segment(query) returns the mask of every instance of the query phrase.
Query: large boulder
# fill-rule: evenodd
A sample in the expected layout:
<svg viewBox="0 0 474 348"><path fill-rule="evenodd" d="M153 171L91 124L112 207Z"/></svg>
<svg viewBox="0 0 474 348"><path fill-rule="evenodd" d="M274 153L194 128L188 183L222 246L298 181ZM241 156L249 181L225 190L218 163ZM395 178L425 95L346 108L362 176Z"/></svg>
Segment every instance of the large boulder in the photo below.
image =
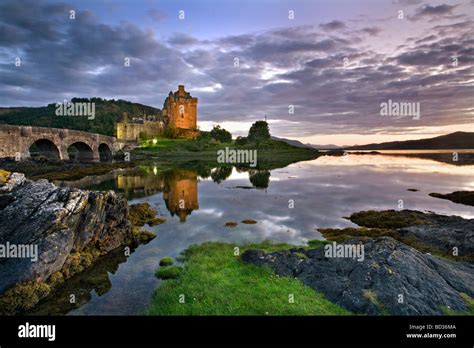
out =
<svg viewBox="0 0 474 348"><path fill-rule="evenodd" d="M425 254L390 237L381 237L376 239L354 240L343 242L351 245L364 243L364 259L361 261L356 258L326 257L324 247L308 250L302 248L268 253L256 250L248 250L241 256L244 262L271 267L277 275L294 277L316 290L325 294L328 299L352 312L376 315L382 314L403 315L442 315L446 310L463 311L469 308L468 297L474 297L474 264L451 261Z"/></svg>
<svg viewBox="0 0 474 348"><path fill-rule="evenodd" d="M40 297L44 297L49 291L49 285L59 279L67 278L81 271L91 264L100 256L122 245L133 242L138 235L128 218L128 205L126 199L117 195L113 191L97 192L64 187L58 187L45 180L34 181L26 180L20 175L11 175L7 183L3 183L0 195L0 246L4 250L19 250L20 246L28 246L22 251L29 250L30 256L37 251L37 261L30 257L23 258L7 255L0 258L0 312L7 312L2 306L8 306L3 295L6 291L11 301L22 302L14 299L30 292L35 292L38 284L42 284ZM14 288L20 285L19 290Z"/></svg>

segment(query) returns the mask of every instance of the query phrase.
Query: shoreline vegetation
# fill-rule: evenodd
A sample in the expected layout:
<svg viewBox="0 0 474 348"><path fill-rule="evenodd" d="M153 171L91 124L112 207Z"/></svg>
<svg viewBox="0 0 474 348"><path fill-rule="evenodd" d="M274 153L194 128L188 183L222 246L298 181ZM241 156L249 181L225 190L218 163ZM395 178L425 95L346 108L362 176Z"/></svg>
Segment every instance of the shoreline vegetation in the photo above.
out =
<svg viewBox="0 0 474 348"><path fill-rule="evenodd" d="M237 166L244 168L261 169L267 170L284 167L296 162L305 161L315 159L323 154L314 149L297 147L293 146L281 141L269 139L256 143L239 144L235 141L227 142L218 142L195 139L195 140L156 138L157 139L142 141L141 146L133 150L133 156L137 161L154 159L159 164L175 166L191 166L200 164L210 166L233 166L233 164L218 163L218 151L228 149L238 150L257 151L257 163L255 168L250 167L249 163L237 163Z"/></svg>
<svg viewBox="0 0 474 348"><path fill-rule="evenodd" d="M204 242L206 243L191 246L184 251L180 258L184 261L185 266L176 279L169 279L163 282L154 294L152 304L146 312L147 315L296 315L349 315L348 311L332 303L321 294L316 292L295 279L277 276L269 269L243 263L239 255L249 249L258 248L269 251L285 250L293 246L286 244L274 244L270 242L240 246L238 255L236 255L236 245L219 242Z"/></svg>
<svg viewBox="0 0 474 348"><path fill-rule="evenodd" d="M460 240L457 231L463 227L472 238L474 221L454 216L446 216L405 210L401 211L363 211L352 214L350 220L362 226L358 228L332 229L319 229L327 239L308 241L307 246L298 246L267 241L255 244L241 245L219 242L207 242L190 246L179 257L184 267L161 283L155 291L152 302L145 314L152 315L336 315L359 314L386 315L474 315L473 264L474 249ZM325 245L335 242L366 245L366 262L337 258L327 258L323 251ZM448 255L452 245L458 245L461 255ZM403 293L410 306L400 305L398 291ZM159 268L156 274L165 273L166 268ZM360 279L350 274L367 275ZM443 235L439 235L440 230L446 231ZM431 292L438 294L433 298ZM432 237L437 231L439 236Z"/></svg>
<svg viewBox="0 0 474 348"><path fill-rule="evenodd" d="M120 152L115 155L116 162L104 163L94 163L52 160L42 156L25 161L17 162L12 159L0 159L0 168L13 172L20 172L25 174L27 178L32 180L41 179L70 181L80 179L86 176L105 174L110 171L116 169L136 167L150 163L163 170L175 167L190 168L235 167L242 169L268 170L285 167L296 162L312 160L324 155L340 155L342 154L321 153L315 149L307 147L297 147L282 141L271 139L267 122L263 121L257 121L252 126L247 137L238 137L233 140L231 133L216 125L210 133L201 131L195 139L184 139L166 134L149 139L145 138L140 139L138 146L129 152L130 156L129 161L124 161L126 152ZM229 149L246 155L251 153L255 161L247 162L241 162L219 161L219 153L223 151L227 152Z"/></svg>

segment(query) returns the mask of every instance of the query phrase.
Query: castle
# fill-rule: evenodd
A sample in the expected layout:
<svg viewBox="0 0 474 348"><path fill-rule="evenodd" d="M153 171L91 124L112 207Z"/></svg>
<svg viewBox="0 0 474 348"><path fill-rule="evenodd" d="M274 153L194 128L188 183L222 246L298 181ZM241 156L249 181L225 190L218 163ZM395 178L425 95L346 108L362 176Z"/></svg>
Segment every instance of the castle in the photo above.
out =
<svg viewBox="0 0 474 348"><path fill-rule="evenodd" d="M179 131L186 137L194 137L196 133L192 131L197 129L197 105L198 99L191 96L189 92L186 92L184 85L179 85L177 92L170 92L164 103L163 108L157 115L146 115L129 117L126 113L121 121L116 123L116 136L118 140L135 142L142 138L151 138L162 134L169 129L175 129Z"/></svg>

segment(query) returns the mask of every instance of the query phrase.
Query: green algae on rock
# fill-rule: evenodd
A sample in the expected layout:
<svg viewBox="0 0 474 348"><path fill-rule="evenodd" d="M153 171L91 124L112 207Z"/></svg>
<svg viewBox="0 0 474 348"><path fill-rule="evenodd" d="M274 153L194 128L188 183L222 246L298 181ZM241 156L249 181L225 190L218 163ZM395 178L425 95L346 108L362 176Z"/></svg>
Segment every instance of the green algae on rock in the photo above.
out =
<svg viewBox="0 0 474 348"><path fill-rule="evenodd" d="M129 218L133 226L143 226L146 224L153 226L158 225L164 223L166 219L157 217L157 211L150 206L149 203L141 203L137 204L130 205L129 214Z"/></svg>
<svg viewBox="0 0 474 348"><path fill-rule="evenodd" d="M241 223L246 224L257 224L257 221L252 219L244 219L246 220L242 220Z"/></svg>

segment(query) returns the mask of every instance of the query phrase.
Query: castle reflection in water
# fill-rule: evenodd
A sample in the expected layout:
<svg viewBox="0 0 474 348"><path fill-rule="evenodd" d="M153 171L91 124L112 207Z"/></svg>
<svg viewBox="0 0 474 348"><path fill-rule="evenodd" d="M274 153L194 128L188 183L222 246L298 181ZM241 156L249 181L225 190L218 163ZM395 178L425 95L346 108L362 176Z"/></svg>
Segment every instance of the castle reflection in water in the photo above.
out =
<svg viewBox="0 0 474 348"><path fill-rule="evenodd" d="M185 222L187 217L194 210L199 209L198 194L198 176L197 172L190 170L173 170L157 174L155 168L155 172L135 176L125 175L118 175L116 179L118 190L124 192L128 198L137 198L154 195L161 192L167 208L172 216L177 215L181 222Z"/></svg>
<svg viewBox="0 0 474 348"><path fill-rule="evenodd" d="M159 172L156 166L142 166L137 168L119 169L99 176L88 176L73 182L54 181L55 185L74 187L85 189L102 191L107 190L113 190L123 195L129 200L138 199L162 193L166 207L172 216L177 216L182 223L186 222L187 217L195 210L199 210L198 184L201 179L210 179L217 184L222 183L231 176L233 171L233 167L202 168L198 170L177 168ZM266 189L269 184L270 172L266 170L246 169L234 169L238 172L248 172L250 186L241 186L237 188L249 189L253 188Z"/></svg>

